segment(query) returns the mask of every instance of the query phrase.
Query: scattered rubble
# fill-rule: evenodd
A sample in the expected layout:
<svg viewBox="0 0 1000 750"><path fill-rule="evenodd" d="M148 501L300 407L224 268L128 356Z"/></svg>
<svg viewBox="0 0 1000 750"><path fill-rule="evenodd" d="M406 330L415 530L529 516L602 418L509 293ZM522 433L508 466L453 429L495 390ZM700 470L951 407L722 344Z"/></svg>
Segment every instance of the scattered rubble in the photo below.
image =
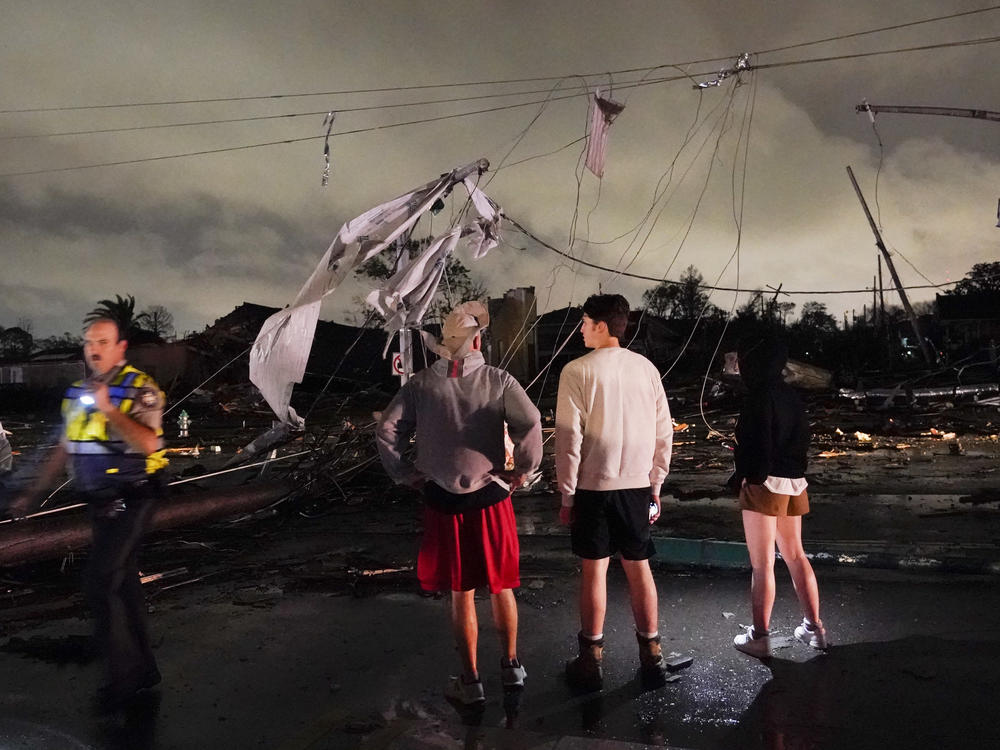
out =
<svg viewBox="0 0 1000 750"><path fill-rule="evenodd" d="M997 405L998 397L983 399L983 394L996 393L1000 390L1000 384L996 383L974 385L957 385L949 387L937 387L911 388L901 384L893 388L879 388L863 390L857 390L842 388L838 391L839 396L878 410L883 410L896 406L915 406L922 401L934 399L947 399L951 405L963 401L983 406Z"/></svg>
<svg viewBox="0 0 1000 750"><path fill-rule="evenodd" d="M412 556L366 556L363 550L350 550L282 562L270 574L238 557L256 544L252 536L299 532L328 515L352 529L414 536L419 530L418 498L407 488L394 487L381 470L373 440L371 415L387 398L382 393L365 400L339 397L336 407L319 407L305 432L271 428L270 418L257 413L251 393L238 409L239 399L228 385L223 392L203 391L200 404L186 406L194 415L187 436L169 435L173 475L181 485L163 511L173 519L158 529L187 524L190 531L159 535L145 583L151 596L209 578L237 581L268 579L264 589L234 589L233 599L249 606L270 606L289 588L317 590L334 595L365 596L385 589L414 587ZM929 524L994 510L1000 501L996 488L1000 469L1000 415L989 395L997 391L996 384L922 389L858 389L859 398L825 389L806 392L813 435L809 480L812 494L883 492L888 478L895 493L932 491L955 496L953 506L911 504L910 515ZM670 506L659 523L669 530L681 523L687 534L719 537L717 514L703 507L704 500L732 503L723 485L731 472L733 437L740 400L725 386L705 395L700 384L667 386L675 422L674 463L663 489ZM88 545L89 525L79 508L15 524L0 523L0 566L18 565L28 560L63 559L63 570L80 565L68 555ZM529 533L548 534L555 523L552 510L556 488L552 439L547 439L544 463L529 487L517 491L519 508L538 505L543 511L518 513ZM23 422L6 421L17 465L50 439L51 423L31 417ZM5 586L8 604L0 623L41 612L46 596L30 577ZM552 436L552 404L541 401L545 437ZM58 611L82 607L81 601L64 597L49 603ZM541 592L546 584L543 576L525 576L525 590ZM77 498L66 490L54 499L70 508ZM412 513L385 515L385 510L412 507ZM224 503L204 499L219 493L228 498ZM199 503L213 509L207 514L197 509ZM256 495L257 503L247 504L247 495Z"/></svg>

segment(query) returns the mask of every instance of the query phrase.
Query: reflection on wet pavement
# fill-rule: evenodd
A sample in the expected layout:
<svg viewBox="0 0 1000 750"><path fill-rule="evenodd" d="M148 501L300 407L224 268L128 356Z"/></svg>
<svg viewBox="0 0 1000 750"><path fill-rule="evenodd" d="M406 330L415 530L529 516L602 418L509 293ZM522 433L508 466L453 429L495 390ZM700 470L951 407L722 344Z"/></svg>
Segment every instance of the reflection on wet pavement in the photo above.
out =
<svg viewBox="0 0 1000 750"><path fill-rule="evenodd" d="M161 694L158 690L140 692L126 707L109 716L103 717L98 726L99 734L102 741L102 747L111 750L147 750L155 746L156 732L160 712Z"/></svg>
<svg viewBox="0 0 1000 750"><path fill-rule="evenodd" d="M964 641L919 636L881 643L863 643L831 647L828 652L803 663L773 657L768 664L772 676L718 747L765 748L841 748L948 747L967 746L961 737L976 737L975 746L995 746L1000 734L990 717L995 715L994 690L969 690L972 685L986 681L995 685L1000 648L996 641Z"/></svg>
<svg viewBox="0 0 1000 750"><path fill-rule="evenodd" d="M71 736L58 730L41 724L14 719L0 719L0 746L6 750L90 750L90 746Z"/></svg>

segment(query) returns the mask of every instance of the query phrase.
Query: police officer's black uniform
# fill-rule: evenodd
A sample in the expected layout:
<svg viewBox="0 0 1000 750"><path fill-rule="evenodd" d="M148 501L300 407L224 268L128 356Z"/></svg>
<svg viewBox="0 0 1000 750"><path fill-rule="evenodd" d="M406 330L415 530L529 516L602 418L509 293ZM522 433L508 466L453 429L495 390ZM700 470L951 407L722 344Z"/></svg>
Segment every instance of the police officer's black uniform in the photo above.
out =
<svg viewBox="0 0 1000 750"><path fill-rule="evenodd" d="M107 682L99 694L104 707L114 706L131 697L136 691L157 684L161 679L148 637L145 602L139 578L137 557L143 536L150 523L156 501L164 496L163 469L167 464L162 447L162 417L164 396L150 376L124 363L99 378L108 385L110 401L126 416L156 431L160 439L160 450L147 457L130 446L109 425L105 415L95 408L86 381L77 382L67 390L63 402L64 442L77 486L86 494L93 526L93 546L87 574L87 593L95 619L95 639L107 662Z"/></svg>

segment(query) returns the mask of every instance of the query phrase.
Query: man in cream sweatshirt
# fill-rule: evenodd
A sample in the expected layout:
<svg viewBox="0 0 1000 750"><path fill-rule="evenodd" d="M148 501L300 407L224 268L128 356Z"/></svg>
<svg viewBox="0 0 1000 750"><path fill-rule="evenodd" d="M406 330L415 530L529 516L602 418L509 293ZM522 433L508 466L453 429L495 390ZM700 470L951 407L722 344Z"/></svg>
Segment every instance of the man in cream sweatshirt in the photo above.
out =
<svg viewBox="0 0 1000 750"><path fill-rule="evenodd" d="M628 583L640 655L640 674L645 686L656 687L664 680L658 621L657 595L648 560L655 553L649 530L660 514L660 487L669 470L673 433L672 420L658 370L649 360L618 345L628 321L628 301L620 295L593 295L584 303L581 330L586 347L594 351L567 364L560 376L556 415L556 468L562 499L560 521L571 526L572 550L581 560L579 655L567 664L566 673L571 685L589 692L603 688L603 631L607 600L606 577L611 556L619 552Z"/></svg>

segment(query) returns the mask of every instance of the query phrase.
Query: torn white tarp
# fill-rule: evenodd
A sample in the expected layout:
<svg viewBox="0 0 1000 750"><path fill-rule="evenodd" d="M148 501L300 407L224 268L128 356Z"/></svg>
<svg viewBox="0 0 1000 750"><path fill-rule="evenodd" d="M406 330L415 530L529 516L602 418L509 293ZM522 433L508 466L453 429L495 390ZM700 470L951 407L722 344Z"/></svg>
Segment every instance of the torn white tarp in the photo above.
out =
<svg viewBox="0 0 1000 750"><path fill-rule="evenodd" d="M480 216L463 231L463 236L467 236L466 242L472 253L473 259L479 259L483 257L492 249L497 246L500 240L500 224L503 214L502 209L477 187L471 178L465 178L464 183L469 192L472 201Z"/></svg>
<svg viewBox="0 0 1000 750"><path fill-rule="evenodd" d="M439 179L376 207L344 224L316 268L291 305L268 318L261 328L250 354L250 379L260 390L265 399L280 420L301 428L304 422L289 405L293 384L301 382L312 343L322 298L335 289L353 269L373 257L415 224L422 214L448 193L455 183L463 180L471 173L489 168L485 159L443 175Z"/></svg>
<svg viewBox="0 0 1000 750"><path fill-rule="evenodd" d="M625 105L616 101L602 98L598 89L594 94L592 99L585 166L599 178L603 177L605 162L608 134L611 126L618 114L622 112Z"/></svg>
<svg viewBox="0 0 1000 750"><path fill-rule="evenodd" d="M419 326L430 305L446 266L447 258L456 247L461 233L460 227L454 226L449 232L437 238L415 259L392 276L381 288L370 293L365 300L385 318L384 328L391 332L399 329ZM386 346L386 351L392 339L391 334Z"/></svg>

